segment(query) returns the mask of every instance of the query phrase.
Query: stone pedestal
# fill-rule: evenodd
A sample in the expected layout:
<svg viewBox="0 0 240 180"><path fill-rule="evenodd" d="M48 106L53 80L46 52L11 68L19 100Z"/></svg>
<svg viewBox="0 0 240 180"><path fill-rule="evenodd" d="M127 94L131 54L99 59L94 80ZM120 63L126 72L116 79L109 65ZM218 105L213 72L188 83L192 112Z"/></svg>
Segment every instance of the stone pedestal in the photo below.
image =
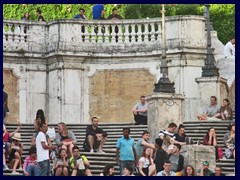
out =
<svg viewBox="0 0 240 180"><path fill-rule="evenodd" d="M222 102L222 101L224 98L228 98L229 89L228 87L227 80L221 77L215 76L211 77L203 77L197 78L194 80L198 83L199 87L199 109L198 107L199 111L198 113L202 113L206 106L210 104L210 97L212 96L216 96L218 105L221 106Z"/></svg>
<svg viewBox="0 0 240 180"><path fill-rule="evenodd" d="M166 129L171 122L173 122L177 124L178 125L183 122L184 113L183 108L184 110L183 104L184 96L179 94L159 93L154 93L148 96L147 97L147 101L149 106L148 109L148 129L151 135L151 142L155 142L154 139L158 137L159 131L163 129Z"/></svg>
<svg viewBox="0 0 240 180"><path fill-rule="evenodd" d="M216 165L215 151L215 147L211 146L197 145L184 145L186 146L182 146L180 153L184 156L184 166L188 165L188 164L192 165L195 169L197 171L201 166L203 161L208 161L209 163L209 168L213 171Z"/></svg>

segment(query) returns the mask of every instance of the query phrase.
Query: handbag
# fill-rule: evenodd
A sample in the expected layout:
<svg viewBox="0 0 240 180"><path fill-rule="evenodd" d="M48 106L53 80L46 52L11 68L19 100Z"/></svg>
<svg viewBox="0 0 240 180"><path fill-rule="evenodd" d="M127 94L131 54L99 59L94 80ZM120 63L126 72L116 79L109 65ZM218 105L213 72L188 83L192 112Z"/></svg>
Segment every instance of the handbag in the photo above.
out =
<svg viewBox="0 0 240 180"><path fill-rule="evenodd" d="M223 157L223 151L221 146L219 146L217 147L218 155L218 159L222 159Z"/></svg>

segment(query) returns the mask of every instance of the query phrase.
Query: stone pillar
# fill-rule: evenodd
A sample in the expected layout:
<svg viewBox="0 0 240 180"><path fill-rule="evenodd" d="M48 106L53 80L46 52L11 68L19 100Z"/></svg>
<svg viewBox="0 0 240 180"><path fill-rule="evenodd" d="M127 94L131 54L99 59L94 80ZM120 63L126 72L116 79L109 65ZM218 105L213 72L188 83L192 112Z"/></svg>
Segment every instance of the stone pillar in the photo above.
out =
<svg viewBox="0 0 240 180"><path fill-rule="evenodd" d="M200 95L199 96L199 112L197 113L203 113L204 108L208 105L210 104L210 96L216 96L218 105L221 106L222 102L223 99L228 97L229 89L227 84L227 80L221 77L215 76L211 77L203 77L197 78L194 80L198 83Z"/></svg>
<svg viewBox="0 0 240 180"><path fill-rule="evenodd" d="M178 125L183 122L184 112L184 96L179 94L159 93L154 93L148 96L147 97L147 101L149 106L148 109L148 129L151 134L151 142L154 142L154 139L158 137L159 131L168 127L169 123L173 122L177 124Z"/></svg>
<svg viewBox="0 0 240 180"><path fill-rule="evenodd" d="M184 166L188 165L189 164L193 166L197 172L198 168L199 170L201 166L203 161L208 161L209 163L209 168L213 171L216 165L215 151L215 147L211 146L197 145L184 145L186 146L182 146L180 153L183 155L184 159Z"/></svg>

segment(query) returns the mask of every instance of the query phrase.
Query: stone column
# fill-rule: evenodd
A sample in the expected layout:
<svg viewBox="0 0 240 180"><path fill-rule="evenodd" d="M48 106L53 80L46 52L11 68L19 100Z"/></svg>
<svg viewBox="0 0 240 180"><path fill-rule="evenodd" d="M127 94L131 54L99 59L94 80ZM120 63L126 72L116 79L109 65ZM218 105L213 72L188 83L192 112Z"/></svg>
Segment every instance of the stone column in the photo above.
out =
<svg viewBox="0 0 240 180"><path fill-rule="evenodd" d="M227 84L227 80L221 77L215 76L211 77L203 77L197 78L194 80L198 83L200 95L199 96L199 112L197 113L203 113L203 109L208 105L210 104L210 96L216 96L217 98L217 102L219 106L223 103L222 102L223 99L228 97L229 89Z"/></svg>
<svg viewBox="0 0 240 180"><path fill-rule="evenodd" d="M186 146L182 146L180 153L184 156L184 166L189 165L189 164L193 166L197 172L198 168L199 170L201 166L203 161L208 161L209 163L209 168L213 171L216 165L215 151L215 147L211 146L197 145L184 145Z"/></svg>
<svg viewBox="0 0 240 180"><path fill-rule="evenodd" d="M182 123L183 121L184 113L183 108L184 110L184 96L179 94L161 93L154 93L148 96L147 97L147 101L149 106L148 109L148 129L151 134L151 142L154 142L154 139L158 137L159 131L168 127L169 123L173 122L177 124L178 125Z"/></svg>

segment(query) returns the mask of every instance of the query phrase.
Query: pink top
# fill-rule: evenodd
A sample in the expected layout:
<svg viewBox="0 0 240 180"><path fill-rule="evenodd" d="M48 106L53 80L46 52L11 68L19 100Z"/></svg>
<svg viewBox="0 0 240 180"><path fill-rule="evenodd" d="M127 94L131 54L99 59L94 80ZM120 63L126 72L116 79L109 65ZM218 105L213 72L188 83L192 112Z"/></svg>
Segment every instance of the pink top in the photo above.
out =
<svg viewBox="0 0 240 180"><path fill-rule="evenodd" d="M26 157L24 161L23 168L25 170L27 169L25 168L29 165L38 165L36 164L37 160L37 157L36 157L32 160L30 155Z"/></svg>

